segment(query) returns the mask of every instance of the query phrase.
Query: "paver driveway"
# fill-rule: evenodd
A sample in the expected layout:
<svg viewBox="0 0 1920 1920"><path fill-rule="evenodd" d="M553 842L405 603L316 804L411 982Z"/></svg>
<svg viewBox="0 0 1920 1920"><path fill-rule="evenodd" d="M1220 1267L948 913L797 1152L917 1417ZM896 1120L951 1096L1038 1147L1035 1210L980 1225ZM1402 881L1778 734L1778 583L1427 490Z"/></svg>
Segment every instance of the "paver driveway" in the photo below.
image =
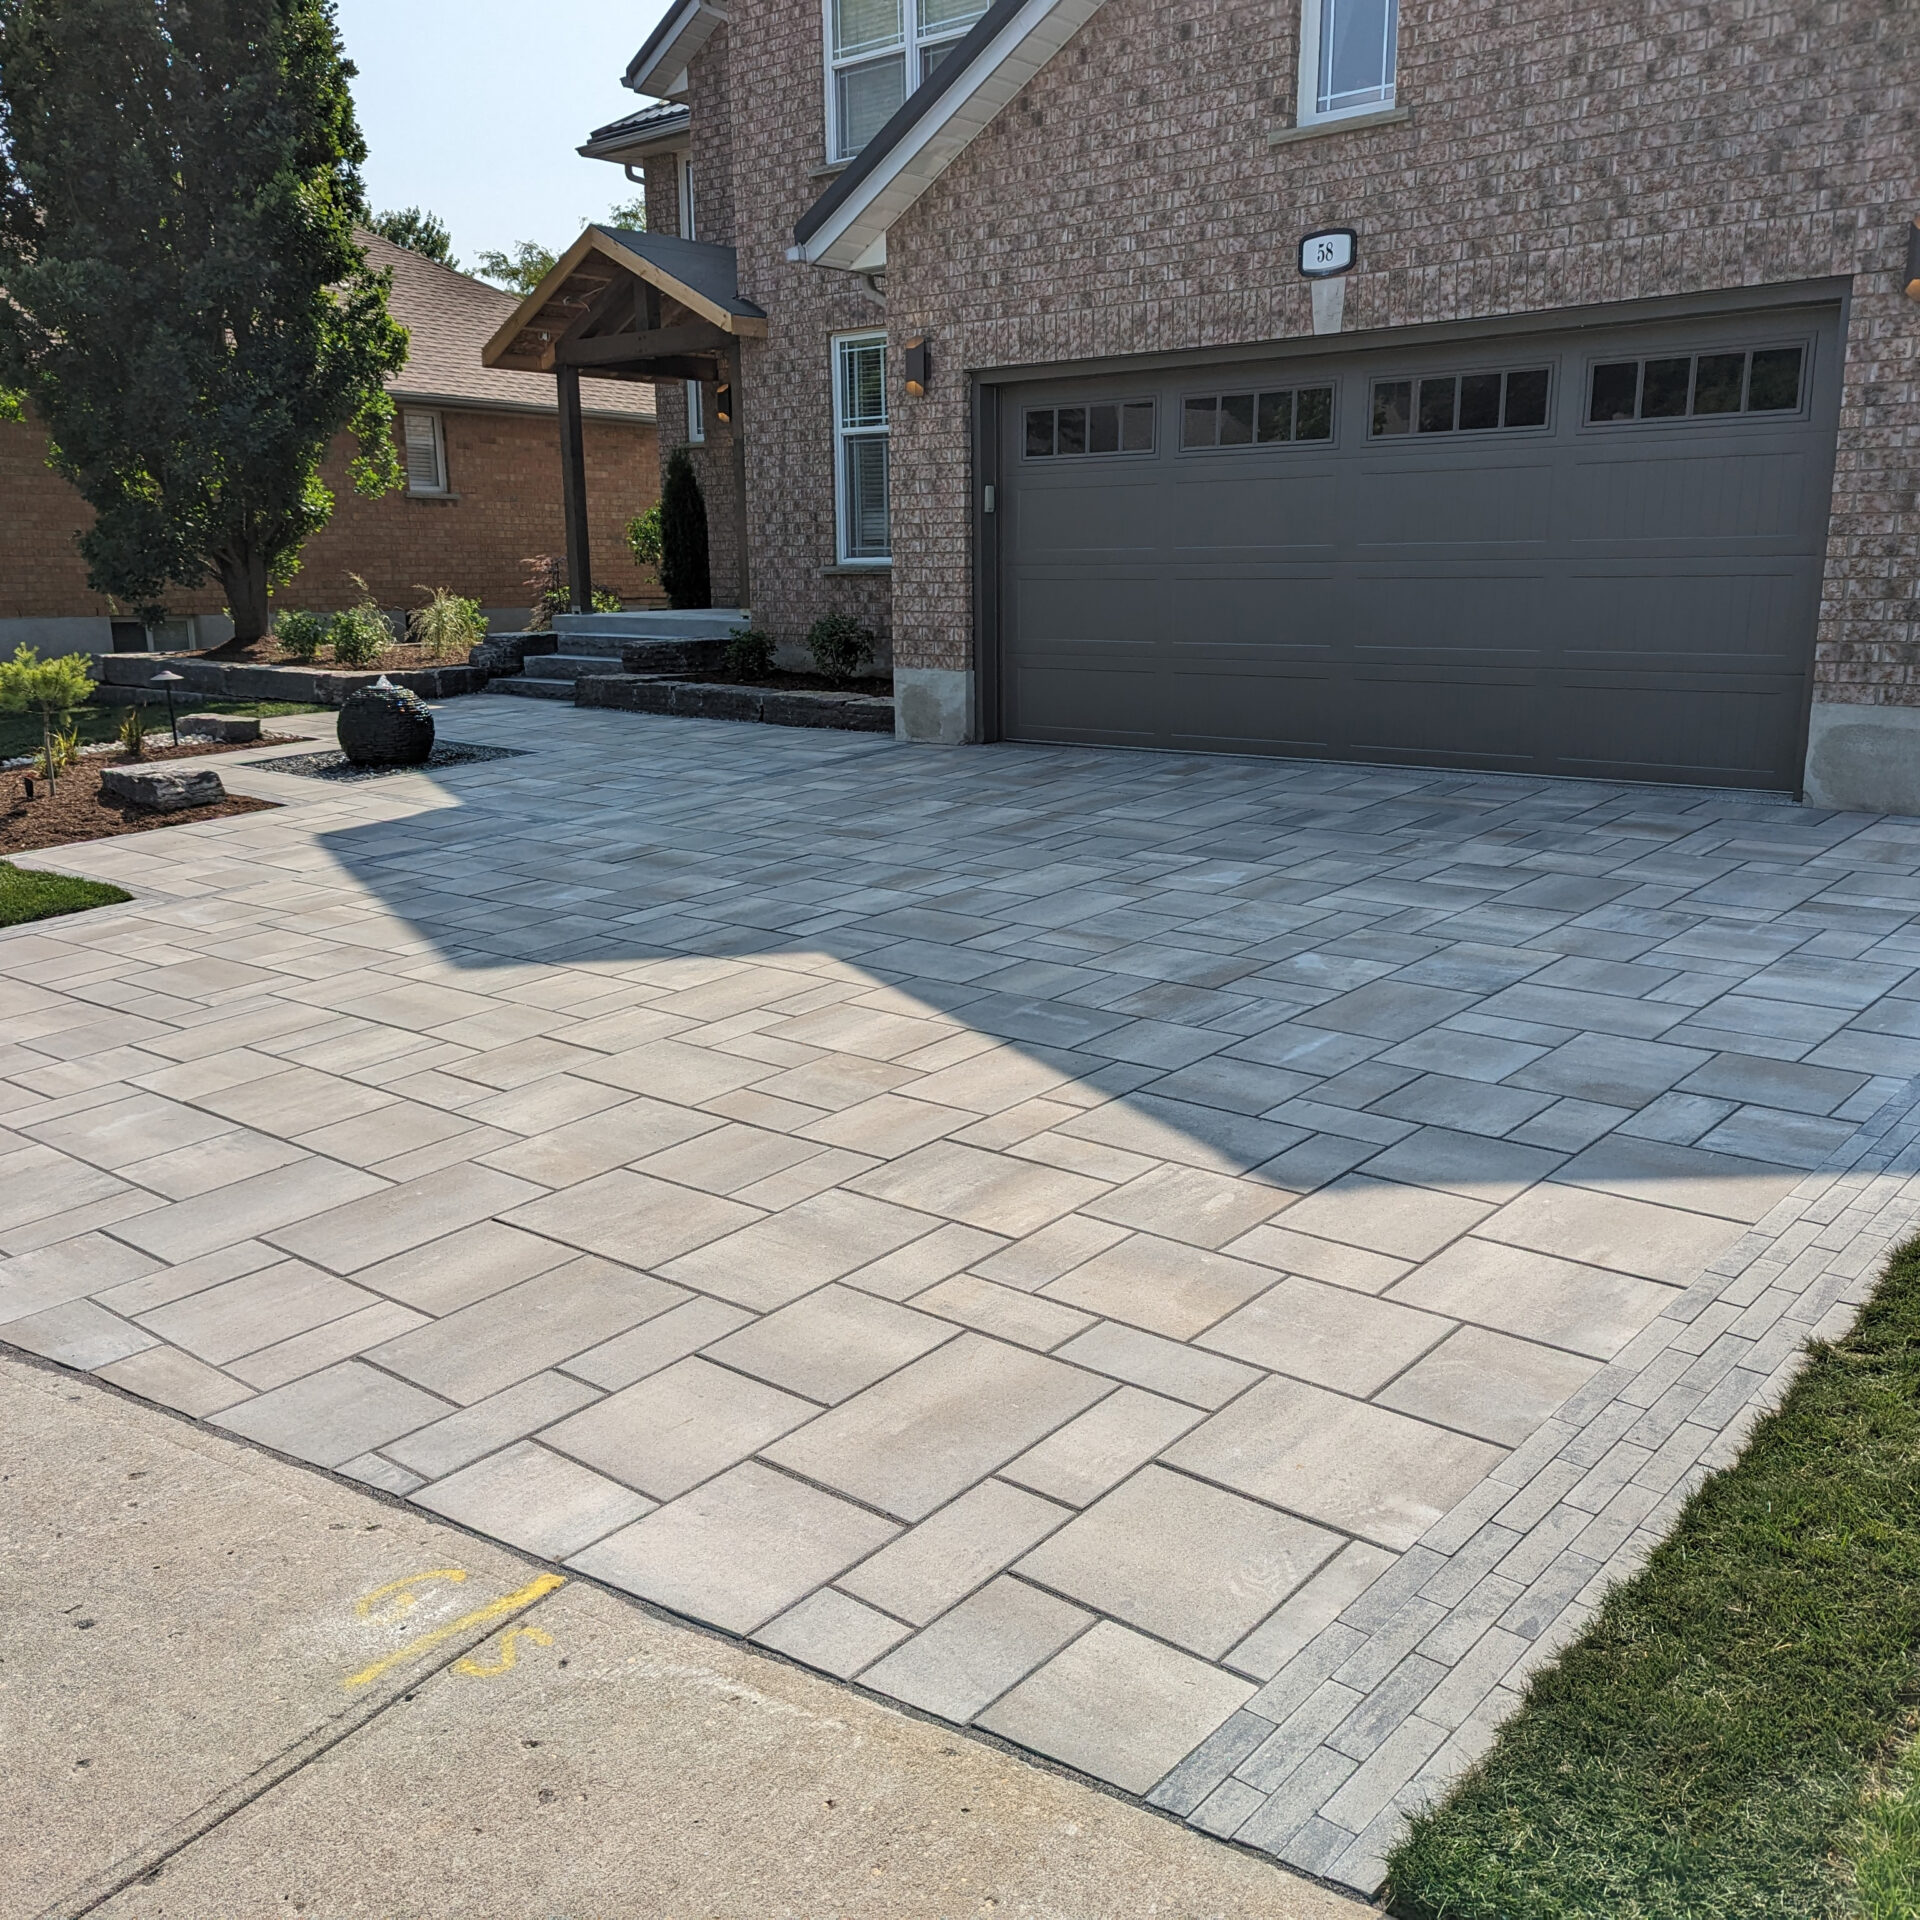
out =
<svg viewBox="0 0 1920 1920"><path fill-rule="evenodd" d="M235 772L286 810L67 850L49 862L141 888L136 904L4 936L0 1335L926 1711L983 1728L1316 1871L1370 1888L1404 1810L1479 1752L1523 1677L1653 1539L1704 1463L1725 1456L1810 1327L1847 1309L1910 1207L1912 1075L1920 1071L1920 823L1827 815L1747 798L1376 769L1005 747L947 754L879 741L481 701L443 709L443 737L525 746L528 756L349 787Z"/></svg>

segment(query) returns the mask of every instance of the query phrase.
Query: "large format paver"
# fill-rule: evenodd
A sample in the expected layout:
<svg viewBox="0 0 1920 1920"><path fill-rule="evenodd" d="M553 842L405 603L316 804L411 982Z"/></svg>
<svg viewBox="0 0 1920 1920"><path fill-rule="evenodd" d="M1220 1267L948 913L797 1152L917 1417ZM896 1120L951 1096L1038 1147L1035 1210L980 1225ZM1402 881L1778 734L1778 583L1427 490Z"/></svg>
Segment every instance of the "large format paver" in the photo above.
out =
<svg viewBox="0 0 1920 1920"><path fill-rule="evenodd" d="M446 710L445 733L529 748L522 758L335 789L228 761L226 778L283 809L62 851L51 863L129 884L132 904L1 934L0 1339L347 1474L843 1679L980 1726L1309 1870L1370 1889L1405 1814L1473 1760L1525 1684L1776 1391L1801 1339L1855 1302L1908 1205L1920 1039L1920 823L1812 813L1751 797L1381 769L1002 747L945 757L857 739L476 702Z"/></svg>

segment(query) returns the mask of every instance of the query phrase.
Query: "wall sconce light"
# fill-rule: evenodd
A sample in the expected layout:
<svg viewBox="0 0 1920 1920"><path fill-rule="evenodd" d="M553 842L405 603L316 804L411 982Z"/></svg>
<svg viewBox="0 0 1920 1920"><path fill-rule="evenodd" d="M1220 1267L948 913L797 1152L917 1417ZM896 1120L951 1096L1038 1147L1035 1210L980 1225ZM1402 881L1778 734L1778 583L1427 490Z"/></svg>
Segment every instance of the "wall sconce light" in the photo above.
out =
<svg viewBox="0 0 1920 1920"><path fill-rule="evenodd" d="M925 336L920 336L906 342L904 348L905 392L916 398L924 396L931 383L931 360L929 343Z"/></svg>
<svg viewBox="0 0 1920 1920"><path fill-rule="evenodd" d="M715 410L718 420L724 423L730 423L732 414L732 392L730 383L722 382L717 385L716 390Z"/></svg>
<svg viewBox="0 0 1920 1920"><path fill-rule="evenodd" d="M1904 290L1908 298L1920 301L1920 217L1916 217L1908 229L1908 241L1904 282Z"/></svg>

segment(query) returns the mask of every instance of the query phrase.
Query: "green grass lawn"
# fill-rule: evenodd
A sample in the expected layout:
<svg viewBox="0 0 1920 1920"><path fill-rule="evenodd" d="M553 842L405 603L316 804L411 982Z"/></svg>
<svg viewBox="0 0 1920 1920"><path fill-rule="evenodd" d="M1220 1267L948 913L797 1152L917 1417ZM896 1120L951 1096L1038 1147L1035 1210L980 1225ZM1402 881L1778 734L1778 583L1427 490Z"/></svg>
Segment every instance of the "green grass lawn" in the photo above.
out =
<svg viewBox="0 0 1920 1920"><path fill-rule="evenodd" d="M0 928L127 901L132 897L119 887L91 880L24 869L0 860Z"/></svg>
<svg viewBox="0 0 1920 1920"><path fill-rule="evenodd" d="M1920 1760L1911 1744L1920 1700L1920 1240L1900 1249L1852 1335L1816 1349L1782 1408L1759 1424L1738 1464L1705 1483L1641 1574L1612 1593L1584 1635L1541 1675L1485 1760L1412 1833L1390 1863L1394 1913L1425 1920L1912 1920L1920 1911Z"/></svg>
<svg viewBox="0 0 1920 1920"><path fill-rule="evenodd" d="M212 700L176 693L176 713L183 718L190 713L208 712L267 718L320 710L310 703ZM0 760L38 752L42 746L41 723L36 715L12 712L0 713ZM73 711L67 723L77 729L82 746L114 741L127 708L89 704ZM167 736L166 708L162 705L145 707L150 735Z"/></svg>

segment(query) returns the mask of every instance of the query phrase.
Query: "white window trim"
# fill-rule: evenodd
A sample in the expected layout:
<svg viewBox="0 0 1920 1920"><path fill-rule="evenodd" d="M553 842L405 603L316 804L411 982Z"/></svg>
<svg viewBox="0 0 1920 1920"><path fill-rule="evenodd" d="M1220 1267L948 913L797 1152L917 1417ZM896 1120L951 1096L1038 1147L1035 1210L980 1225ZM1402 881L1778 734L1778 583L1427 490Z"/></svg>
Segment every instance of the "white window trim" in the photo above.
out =
<svg viewBox="0 0 1920 1920"><path fill-rule="evenodd" d="M686 438L689 445L704 445L706 441L704 413L704 390L701 382L691 379L684 381L686 397Z"/></svg>
<svg viewBox="0 0 1920 1920"><path fill-rule="evenodd" d="M675 155L680 237L690 240L697 238L694 169L690 155L682 153ZM689 445L704 445L706 440L703 387L697 380L688 380L684 382L686 407L686 438Z"/></svg>
<svg viewBox="0 0 1920 1920"><path fill-rule="evenodd" d="M835 563L842 569L883 571L891 568L893 556L856 556L848 554L848 507L844 447L848 439L884 437L889 441L889 469L890 465L890 401L885 428L848 428L844 426L842 345L849 342L864 344L878 342L885 350L887 339L884 330L866 329L829 335L832 375L833 472L835 515ZM889 517L888 543L891 547L891 478L889 470Z"/></svg>
<svg viewBox="0 0 1920 1920"><path fill-rule="evenodd" d="M839 60L834 53L833 0L822 0L824 107L828 165L839 166L851 161L857 154L843 147L839 129L837 77L840 71L863 65L898 51L910 58L902 100L911 96L920 84L925 52L933 48L956 45L977 22L978 16L959 27L922 32L920 22L920 0L902 0L903 33L897 47L870 47Z"/></svg>
<svg viewBox="0 0 1920 1920"><path fill-rule="evenodd" d="M422 417L431 423L439 481L439 485L432 487L415 486L409 470L406 491L412 497L443 498L451 494L443 419L439 410L408 406L401 409L401 429L403 469L406 464L406 425L409 418Z"/></svg>
<svg viewBox="0 0 1920 1920"><path fill-rule="evenodd" d="M1327 0L1301 0L1300 46L1296 124L1301 127L1332 124L1360 117L1376 117L1397 108L1397 64L1398 8L1395 17L1396 53L1396 81L1387 98L1326 111L1319 107L1319 76L1323 19Z"/></svg>

